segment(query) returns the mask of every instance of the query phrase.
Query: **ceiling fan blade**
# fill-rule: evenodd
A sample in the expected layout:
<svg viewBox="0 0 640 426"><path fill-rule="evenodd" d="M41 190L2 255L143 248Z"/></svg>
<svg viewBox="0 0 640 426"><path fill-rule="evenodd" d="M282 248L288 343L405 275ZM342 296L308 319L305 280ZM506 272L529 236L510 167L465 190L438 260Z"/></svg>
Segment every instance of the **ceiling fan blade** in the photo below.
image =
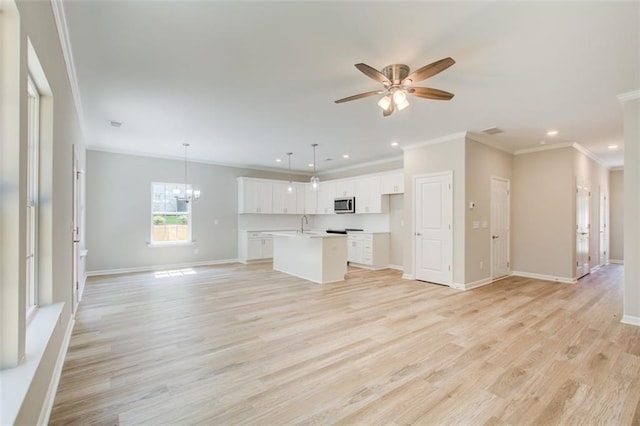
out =
<svg viewBox="0 0 640 426"><path fill-rule="evenodd" d="M408 93L414 96L430 99L439 100L449 100L453 98L454 94L447 92L442 90L424 87L412 87L406 89Z"/></svg>
<svg viewBox="0 0 640 426"><path fill-rule="evenodd" d="M427 65L415 71L406 77L400 84L406 85L415 83L424 80L437 74L443 71L454 64L456 63L452 58L448 57Z"/></svg>
<svg viewBox="0 0 640 426"><path fill-rule="evenodd" d="M391 85L392 83L386 76L379 71L368 65L363 63L355 64L356 68L369 77L383 84L387 87Z"/></svg>
<svg viewBox="0 0 640 426"><path fill-rule="evenodd" d="M377 91L372 91L355 95L344 98L334 101L336 103L342 103L359 99L379 94L386 92L383 90L375 90Z"/></svg>

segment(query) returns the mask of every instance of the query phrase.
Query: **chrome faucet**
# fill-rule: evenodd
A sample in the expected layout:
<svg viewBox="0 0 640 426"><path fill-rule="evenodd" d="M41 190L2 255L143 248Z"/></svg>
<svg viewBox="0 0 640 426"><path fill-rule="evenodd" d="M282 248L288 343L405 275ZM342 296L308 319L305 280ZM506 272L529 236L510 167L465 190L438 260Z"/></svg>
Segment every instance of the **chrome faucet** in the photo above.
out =
<svg viewBox="0 0 640 426"><path fill-rule="evenodd" d="M308 219L306 215L307 214L303 214L303 216L301 218L301 226L300 231L302 235L304 232L304 223L306 222L308 225Z"/></svg>

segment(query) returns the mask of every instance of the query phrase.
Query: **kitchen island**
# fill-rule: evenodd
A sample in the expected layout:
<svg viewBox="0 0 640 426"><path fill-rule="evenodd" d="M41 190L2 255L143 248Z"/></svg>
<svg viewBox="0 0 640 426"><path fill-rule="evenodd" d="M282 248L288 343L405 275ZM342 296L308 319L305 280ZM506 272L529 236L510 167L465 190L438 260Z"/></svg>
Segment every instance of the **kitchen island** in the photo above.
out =
<svg viewBox="0 0 640 426"><path fill-rule="evenodd" d="M343 281L347 270L347 239L346 235L307 231L303 233L296 231L270 232L273 237L273 269L320 284Z"/></svg>

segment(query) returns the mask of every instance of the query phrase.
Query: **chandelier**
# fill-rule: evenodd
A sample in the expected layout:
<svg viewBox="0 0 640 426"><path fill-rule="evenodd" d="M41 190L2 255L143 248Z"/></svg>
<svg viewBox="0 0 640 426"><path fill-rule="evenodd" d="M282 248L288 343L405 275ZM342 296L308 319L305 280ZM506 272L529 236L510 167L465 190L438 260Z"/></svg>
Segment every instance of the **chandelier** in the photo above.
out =
<svg viewBox="0 0 640 426"><path fill-rule="evenodd" d="M183 143L185 153L184 156L184 175L185 175L183 188L178 187L173 190L173 194L177 200L187 203L200 198L200 190L193 190L188 183L188 169L187 154L187 150L190 145L187 143Z"/></svg>

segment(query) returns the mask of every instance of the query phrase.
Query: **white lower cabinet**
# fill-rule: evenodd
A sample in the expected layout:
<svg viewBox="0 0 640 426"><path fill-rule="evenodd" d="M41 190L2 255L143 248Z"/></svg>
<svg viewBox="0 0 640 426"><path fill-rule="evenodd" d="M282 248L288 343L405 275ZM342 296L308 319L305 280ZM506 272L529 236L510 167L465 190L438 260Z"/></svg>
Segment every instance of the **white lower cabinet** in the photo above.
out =
<svg viewBox="0 0 640 426"><path fill-rule="evenodd" d="M354 234L348 234L348 261L356 266L360 266L375 269L383 269L389 267L389 233L356 233Z"/></svg>
<svg viewBox="0 0 640 426"><path fill-rule="evenodd" d="M273 240L272 236L261 232L243 231L239 231L238 244L238 257L241 262L246 263L250 261L261 260L267 260L273 258Z"/></svg>

